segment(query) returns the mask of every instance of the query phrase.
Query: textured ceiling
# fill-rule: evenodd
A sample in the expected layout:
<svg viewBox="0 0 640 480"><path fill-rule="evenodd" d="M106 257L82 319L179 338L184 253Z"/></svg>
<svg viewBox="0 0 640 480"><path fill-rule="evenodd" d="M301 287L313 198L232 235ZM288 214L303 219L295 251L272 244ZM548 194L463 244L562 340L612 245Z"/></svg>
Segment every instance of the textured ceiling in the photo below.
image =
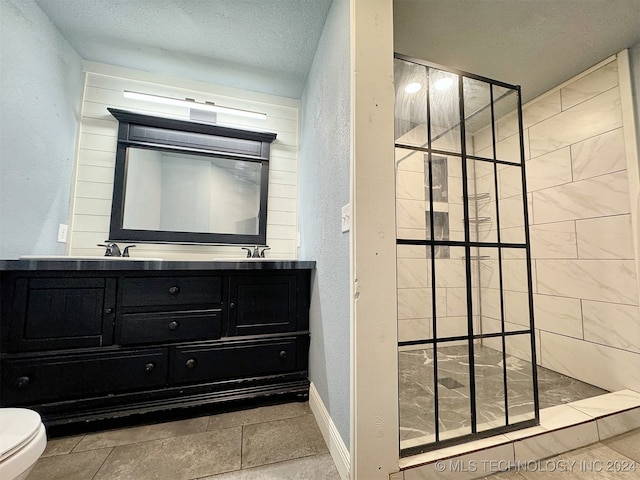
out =
<svg viewBox="0 0 640 480"><path fill-rule="evenodd" d="M301 95L332 0L35 0L73 47L84 59L256 91L297 98ZM615 53L640 42L640 0L394 0L394 39L397 52L479 75L522 86L523 100L529 100Z"/></svg>
<svg viewBox="0 0 640 480"><path fill-rule="evenodd" d="M296 98L300 97L317 47L332 0L35 0L65 38L83 59L257 91Z"/></svg>
<svg viewBox="0 0 640 480"><path fill-rule="evenodd" d="M478 75L521 86L523 101L530 100L616 53L640 42L640 0L394 0L394 47L396 52Z"/></svg>

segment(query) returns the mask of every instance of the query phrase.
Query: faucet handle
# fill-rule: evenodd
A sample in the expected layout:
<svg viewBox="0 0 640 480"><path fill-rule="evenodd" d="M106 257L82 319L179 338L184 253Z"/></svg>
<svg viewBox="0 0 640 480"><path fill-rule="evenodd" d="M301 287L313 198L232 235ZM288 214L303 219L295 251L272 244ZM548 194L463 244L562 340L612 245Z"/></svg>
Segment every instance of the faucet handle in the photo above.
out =
<svg viewBox="0 0 640 480"><path fill-rule="evenodd" d="M247 254L246 256L247 258L251 258L252 254L252 252L250 248L248 247L240 247L244 250L247 250Z"/></svg>
<svg viewBox="0 0 640 480"><path fill-rule="evenodd" d="M105 247L106 249L104 257L105 256L111 256L120 257L121 255L120 249L116 243L105 240L106 244L97 244L97 246Z"/></svg>
<svg viewBox="0 0 640 480"><path fill-rule="evenodd" d="M125 247L123 252L122 255L124 257L130 257L129 250L131 248L133 248L137 246L135 245L129 245Z"/></svg>
<svg viewBox="0 0 640 480"><path fill-rule="evenodd" d="M261 258L265 258L265 251L270 250L270 247L267 246L265 247L261 250L260 255Z"/></svg>

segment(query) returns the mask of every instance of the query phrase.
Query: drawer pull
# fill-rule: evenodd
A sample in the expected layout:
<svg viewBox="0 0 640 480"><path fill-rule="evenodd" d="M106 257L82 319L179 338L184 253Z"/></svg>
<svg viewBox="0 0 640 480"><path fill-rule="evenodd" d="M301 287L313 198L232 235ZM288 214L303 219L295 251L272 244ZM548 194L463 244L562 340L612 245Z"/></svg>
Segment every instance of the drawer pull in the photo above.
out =
<svg viewBox="0 0 640 480"><path fill-rule="evenodd" d="M191 358L186 361L185 365L188 369L192 369L195 368L196 364L197 363L195 359Z"/></svg>
<svg viewBox="0 0 640 480"><path fill-rule="evenodd" d="M180 288L177 286L172 286L168 289L168 293L171 295L176 295L180 292Z"/></svg>
<svg viewBox="0 0 640 480"><path fill-rule="evenodd" d="M30 385L30 378L27 376L20 376L16 381L16 387L19 389L25 388Z"/></svg>
<svg viewBox="0 0 640 480"><path fill-rule="evenodd" d="M172 331L174 331L178 329L179 325L180 324L176 321L171 321L168 325L168 329Z"/></svg>
<svg viewBox="0 0 640 480"><path fill-rule="evenodd" d="M150 362L145 365L144 371L146 374L150 374L151 373L155 370L156 365L154 363Z"/></svg>
<svg viewBox="0 0 640 480"><path fill-rule="evenodd" d="M281 350L283 351L280 351L279 356L280 359L286 359L287 357L287 352L285 350Z"/></svg>

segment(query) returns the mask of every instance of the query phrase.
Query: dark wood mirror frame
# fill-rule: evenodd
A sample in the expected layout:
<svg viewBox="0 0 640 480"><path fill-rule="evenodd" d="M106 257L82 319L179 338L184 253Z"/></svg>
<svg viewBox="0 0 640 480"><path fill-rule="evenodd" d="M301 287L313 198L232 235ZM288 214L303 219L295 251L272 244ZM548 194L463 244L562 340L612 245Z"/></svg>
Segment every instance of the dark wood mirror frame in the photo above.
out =
<svg viewBox="0 0 640 480"><path fill-rule="evenodd" d="M229 244L266 245L268 180L270 144L276 139L276 133L249 131L220 126L141 114L112 108L107 109L119 122L109 240L114 241L131 241L147 243L206 244ZM125 184L127 176L127 151L129 147L144 148L164 152L195 154L208 157L261 163L261 168L259 209L257 234L218 233L153 230L138 230L123 227L125 199Z"/></svg>

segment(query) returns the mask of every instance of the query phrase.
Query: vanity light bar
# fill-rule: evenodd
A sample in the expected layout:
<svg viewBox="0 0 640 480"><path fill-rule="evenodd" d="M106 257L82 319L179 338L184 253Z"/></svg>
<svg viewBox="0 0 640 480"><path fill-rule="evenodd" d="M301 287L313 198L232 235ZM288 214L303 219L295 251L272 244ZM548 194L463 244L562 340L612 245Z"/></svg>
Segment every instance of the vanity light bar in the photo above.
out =
<svg viewBox="0 0 640 480"><path fill-rule="evenodd" d="M124 97L127 98L183 107L218 113L226 113L255 119L266 120L267 114L263 113L240 109L229 107L220 106L210 102L201 103L197 102L193 99L181 99L137 92L124 90Z"/></svg>

